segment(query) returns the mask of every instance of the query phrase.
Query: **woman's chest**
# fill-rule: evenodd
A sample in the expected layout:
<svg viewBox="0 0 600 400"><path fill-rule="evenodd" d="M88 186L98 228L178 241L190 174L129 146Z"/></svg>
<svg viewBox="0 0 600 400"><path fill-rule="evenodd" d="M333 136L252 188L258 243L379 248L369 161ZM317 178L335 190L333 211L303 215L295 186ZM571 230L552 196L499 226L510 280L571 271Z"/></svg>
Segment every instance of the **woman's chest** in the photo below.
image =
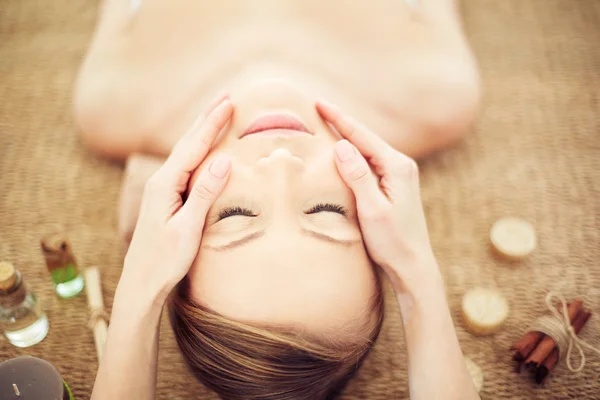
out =
<svg viewBox="0 0 600 400"><path fill-rule="evenodd" d="M415 36L417 42L425 40L423 27L410 15L410 10L402 0L352 1L294 1L282 0L198 2L187 0L146 0L132 19L121 40L119 58L128 76L127 81L135 87L142 97L160 94L162 101L178 102L201 93L208 94L236 83L241 79L259 79L263 77L304 80L340 88L348 95L367 96L375 93L381 100L396 93L406 71L410 71L412 44L408 37Z"/></svg>
<svg viewBox="0 0 600 400"><path fill-rule="evenodd" d="M459 30L453 24L435 23L410 7L402 0L348 1L335 0L327 1L258 0L254 2L227 0L217 2L182 0L145 0L116 40L112 39L104 51L97 51L94 66L85 75L93 78L101 89L104 107L102 114L110 117L113 131L145 132L154 137L161 136L170 144L188 127L215 94L224 89L233 94L237 88L264 79L283 79L300 88L310 97L328 99L338 104L352 115L385 136L389 136L398 130L398 121L416 126L426 105L446 104L455 100L445 94L446 81L452 82L456 70L469 63Z"/></svg>
<svg viewBox="0 0 600 400"><path fill-rule="evenodd" d="M136 45L139 56L155 56L158 49L162 54L179 55L184 52L206 55L206 51L221 49L217 54L236 52L239 58L247 54L271 55L274 51L282 56L299 51L307 58L312 53L315 57L324 56L321 50L328 45L350 50L355 54L375 55L388 54L390 50L404 43L403 39L411 25L418 25L418 19L404 0L359 0L355 1L337 0L324 1L318 0L261 0L249 1L237 0L205 1L183 0L144 0L133 16L127 33L128 41Z"/></svg>

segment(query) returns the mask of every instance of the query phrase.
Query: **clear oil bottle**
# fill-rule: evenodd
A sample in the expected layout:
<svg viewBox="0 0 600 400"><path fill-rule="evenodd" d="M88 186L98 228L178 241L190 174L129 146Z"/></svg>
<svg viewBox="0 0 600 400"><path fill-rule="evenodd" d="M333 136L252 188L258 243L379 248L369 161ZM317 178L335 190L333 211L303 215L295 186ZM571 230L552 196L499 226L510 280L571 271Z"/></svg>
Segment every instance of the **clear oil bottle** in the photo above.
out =
<svg viewBox="0 0 600 400"><path fill-rule="evenodd" d="M46 337L49 327L48 319L42 310L40 304L33 292L29 291L23 280L21 273L9 262L0 262L0 328L11 344L20 347L27 347L32 346L40 342Z"/></svg>

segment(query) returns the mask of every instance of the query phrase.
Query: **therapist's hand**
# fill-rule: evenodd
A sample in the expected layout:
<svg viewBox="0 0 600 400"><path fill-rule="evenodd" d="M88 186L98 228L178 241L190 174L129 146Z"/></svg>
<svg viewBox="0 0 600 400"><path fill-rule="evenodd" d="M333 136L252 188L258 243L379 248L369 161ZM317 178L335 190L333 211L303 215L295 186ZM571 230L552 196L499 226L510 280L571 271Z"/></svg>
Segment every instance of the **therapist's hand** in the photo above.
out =
<svg viewBox="0 0 600 400"><path fill-rule="evenodd" d="M321 101L317 103L317 110L323 119L334 127L346 139L337 142L335 161L340 175L353 192L356 200L358 217L363 238L370 256L388 274L396 291L405 289L404 284L417 281L429 275L434 275L439 272L431 246L420 196L418 167L414 160L394 149L378 136L344 113L337 106Z"/></svg>
<svg viewBox="0 0 600 400"><path fill-rule="evenodd" d="M408 359L408 369L411 398L428 399L479 399L478 395L464 361L444 291L443 281L430 244L419 190L418 169L413 160L394 149L377 136L351 118L345 115L335 106L320 102L316 107L324 120L330 123L346 139L337 142L335 161L340 175L355 195L361 232L371 258L384 269L392 283L401 312Z"/></svg>
<svg viewBox="0 0 600 400"><path fill-rule="evenodd" d="M190 178L207 155L217 135L229 120L233 112L233 105L224 95L212 105L212 111L198 120L176 145L166 162L148 181L145 187L139 217L125 261L121 281L125 280L164 300L175 285L185 276L198 253L207 212L226 184L230 174L231 160L227 155L217 155L208 166L201 171L184 204L183 194L187 191Z"/></svg>

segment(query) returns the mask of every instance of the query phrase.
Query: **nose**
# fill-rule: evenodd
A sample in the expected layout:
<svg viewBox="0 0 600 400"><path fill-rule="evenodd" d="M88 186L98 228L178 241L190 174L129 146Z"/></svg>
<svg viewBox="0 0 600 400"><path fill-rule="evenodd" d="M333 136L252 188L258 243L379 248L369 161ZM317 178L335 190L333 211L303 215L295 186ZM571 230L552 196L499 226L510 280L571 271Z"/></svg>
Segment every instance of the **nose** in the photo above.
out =
<svg viewBox="0 0 600 400"><path fill-rule="evenodd" d="M277 148L271 152L268 156L260 158L256 164L256 171L266 179L271 182L271 186L281 186L276 182L288 182L283 185L287 187L290 182L297 180L304 169L304 162L298 157L291 154L289 150L282 148Z"/></svg>
<svg viewBox="0 0 600 400"><path fill-rule="evenodd" d="M286 160L290 160L295 159L302 161L299 158L292 155L290 151L284 148L276 148L266 157L269 158Z"/></svg>
<svg viewBox="0 0 600 400"><path fill-rule="evenodd" d="M295 198L294 194L297 193L298 184L302 181L302 174L305 168L304 163L300 158L293 155L289 150L281 148L277 148L267 156L259 159L256 164L255 171L265 185L265 189L272 201L271 210L272 213L281 217L281 221L285 220L284 215L290 215L290 205L295 203Z"/></svg>
<svg viewBox="0 0 600 400"><path fill-rule="evenodd" d="M261 167L266 168L274 167L278 169L282 169L282 168L299 171L304 167L304 162L300 158L293 155L289 150L282 148L277 148L272 151L268 156L259 159L258 163Z"/></svg>

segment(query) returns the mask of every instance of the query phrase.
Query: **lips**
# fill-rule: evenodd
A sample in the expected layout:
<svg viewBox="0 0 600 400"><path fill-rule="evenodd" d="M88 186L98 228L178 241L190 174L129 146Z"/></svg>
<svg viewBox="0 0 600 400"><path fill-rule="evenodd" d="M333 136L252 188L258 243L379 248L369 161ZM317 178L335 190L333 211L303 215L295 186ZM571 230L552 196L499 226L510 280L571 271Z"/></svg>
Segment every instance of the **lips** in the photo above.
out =
<svg viewBox="0 0 600 400"><path fill-rule="evenodd" d="M272 135L299 135L310 134L309 130L303 123L293 116L285 114L270 114L258 118L248 127L241 137L257 134Z"/></svg>

